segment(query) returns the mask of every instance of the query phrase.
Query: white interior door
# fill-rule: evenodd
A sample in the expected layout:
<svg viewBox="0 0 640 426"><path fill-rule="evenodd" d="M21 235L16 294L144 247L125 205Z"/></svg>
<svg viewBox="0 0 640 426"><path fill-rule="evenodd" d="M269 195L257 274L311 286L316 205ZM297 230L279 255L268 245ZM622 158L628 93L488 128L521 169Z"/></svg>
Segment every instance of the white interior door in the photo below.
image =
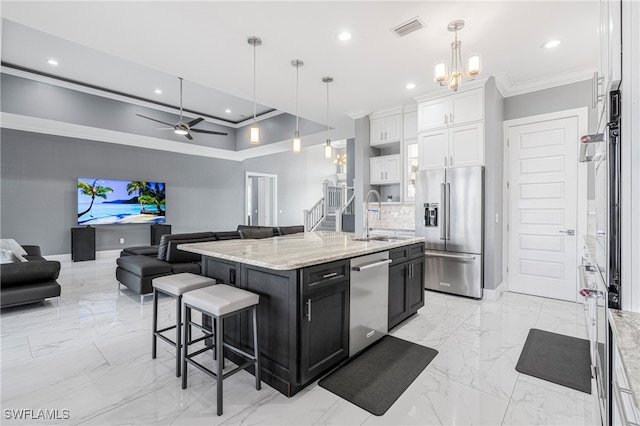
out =
<svg viewBox="0 0 640 426"><path fill-rule="evenodd" d="M257 211L258 221L257 225L262 226L266 225L265 221L266 215L266 198L265 189L267 185L267 178L262 177L258 179L258 202Z"/></svg>
<svg viewBox="0 0 640 426"><path fill-rule="evenodd" d="M508 281L509 291L571 301L576 301L577 287L578 164L577 160L578 138L578 117L563 118L530 122L526 124L509 126L507 130L509 145L508 180L509 216Z"/></svg>

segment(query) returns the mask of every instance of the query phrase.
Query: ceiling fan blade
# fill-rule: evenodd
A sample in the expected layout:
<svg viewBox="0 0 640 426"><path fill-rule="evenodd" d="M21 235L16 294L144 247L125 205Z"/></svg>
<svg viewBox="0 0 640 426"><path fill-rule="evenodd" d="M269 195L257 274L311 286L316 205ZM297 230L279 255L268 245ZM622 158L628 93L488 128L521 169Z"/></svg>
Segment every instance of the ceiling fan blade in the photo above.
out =
<svg viewBox="0 0 640 426"><path fill-rule="evenodd" d="M199 129L193 129L193 128L189 130L192 132L201 133L217 135L228 135L228 133L214 131Z"/></svg>
<svg viewBox="0 0 640 426"><path fill-rule="evenodd" d="M197 118L185 124L189 127L191 127L195 125L204 120L204 119L200 117L201 118Z"/></svg>
<svg viewBox="0 0 640 426"><path fill-rule="evenodd" d="M170 130L175 131L175 128L171 127L173 128L156 128L152 130L157 130L161 131Z"/></svg>
<svg viewBox="0 0 640 426"><path fill-rule="evenodd" d="M189 134L191 133L187 133L185 136L187 139L192 140L193 140L193 137Z"/></svg>
<svg viewBox="0 0 640 426"><path fill-rule="evenodd" d="M172 126L173 129L174 124L164 122L153 118L138 114L136 114L137 116L150 120L161 123L167 125Z"/></svg>

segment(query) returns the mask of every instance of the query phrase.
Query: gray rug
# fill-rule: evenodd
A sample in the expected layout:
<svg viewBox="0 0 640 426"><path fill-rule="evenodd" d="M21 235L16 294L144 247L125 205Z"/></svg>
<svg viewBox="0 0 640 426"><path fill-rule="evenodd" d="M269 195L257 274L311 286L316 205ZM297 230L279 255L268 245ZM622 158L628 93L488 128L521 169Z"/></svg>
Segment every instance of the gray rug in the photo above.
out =
<svg viewBox="0 0 640 426"><path fill-rule="evenodd" d="M320 381L320 386L377 416L383 415L434 358L439 353L433 349L390 336L385 336L365 351Z"/></svg>
<svg viewBox="0 0 640 426"><path fill-rule="evenodd" d="M518 372L532 376L586 393L591 394L590 348L588 340L558 334L532 328L529 333L516 367Z"/></svg>

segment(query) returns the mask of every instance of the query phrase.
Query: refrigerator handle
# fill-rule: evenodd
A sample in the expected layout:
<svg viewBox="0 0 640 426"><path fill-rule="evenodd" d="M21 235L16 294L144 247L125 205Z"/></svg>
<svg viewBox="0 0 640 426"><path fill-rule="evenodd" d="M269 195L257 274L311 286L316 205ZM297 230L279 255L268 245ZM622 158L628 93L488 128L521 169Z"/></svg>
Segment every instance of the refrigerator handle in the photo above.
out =
<svg viewBox="0 0 640 426"><path fill-rule="evenodd" d="M445 207L446 223L445 239L448 240L450 239L450 183L446 183L446 197L445 199L446 203Z"/></svg>
<svg viewBox="0 0 640 426"><path fill-rule="evenodd" d="M445 225L446 227L446 214L447 208L445 204L445 198L446 184L441 182L441 188L440 195L441 199L440 202L441 209L440 215L441 213L440 228L440 240L446 240Z"/></svg>

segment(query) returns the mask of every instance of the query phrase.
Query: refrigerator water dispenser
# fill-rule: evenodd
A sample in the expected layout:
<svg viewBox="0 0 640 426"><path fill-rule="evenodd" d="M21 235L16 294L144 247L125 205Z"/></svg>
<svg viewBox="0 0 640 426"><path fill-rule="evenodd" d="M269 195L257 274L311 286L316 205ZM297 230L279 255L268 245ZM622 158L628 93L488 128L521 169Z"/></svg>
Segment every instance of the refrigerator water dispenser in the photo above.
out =
<svg viewBox="0 0 640 426"><path fill-rule="evenodd" d="M438 227L438 203L424 203L424 216L423 225L426 227Z"/></svg>

